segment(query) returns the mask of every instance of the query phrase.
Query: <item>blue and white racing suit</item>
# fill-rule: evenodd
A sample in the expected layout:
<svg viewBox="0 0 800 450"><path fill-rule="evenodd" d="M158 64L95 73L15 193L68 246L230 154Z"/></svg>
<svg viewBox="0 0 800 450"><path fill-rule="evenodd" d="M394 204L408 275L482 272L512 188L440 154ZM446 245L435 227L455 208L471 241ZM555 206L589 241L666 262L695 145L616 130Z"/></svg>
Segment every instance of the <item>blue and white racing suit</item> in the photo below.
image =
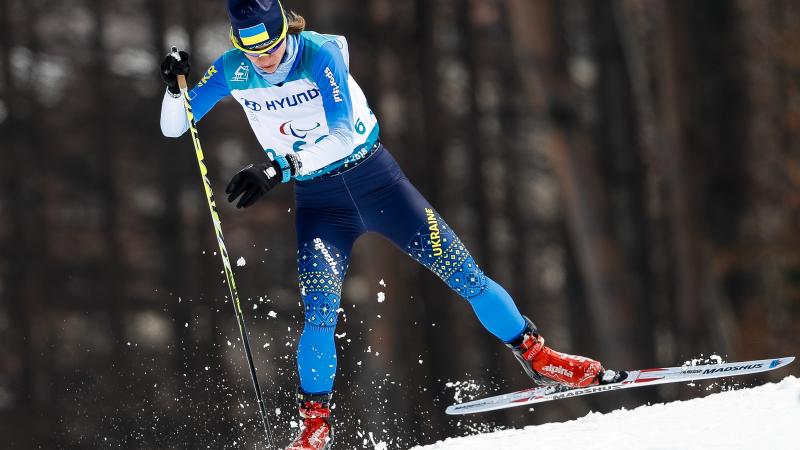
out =
<svg viewBox="0 0 800 450"><path fill-rule="evenodd" d="M214 62L190 94L193 110L198 121L223 97L230 95L240 103L262 147L269 156L294 152L302 165L295 177L297 252L300 290L305 311L305 325L296 351L301 390L309 395L332 392L336 366L334 333L341 301L341 291L353 244L358 237L369 231L383 235L413 258L430 269L470 304L482 325L505 343L519 336L525 326L525 321L507 292L483 273L455 233L409 181L378 137L378 123L357 83L349 73L347 42L342 37L304 32L290 36L289 49L281 64L291 65L286 79L273 83L238 50L229 50ZM181 99L166 92L162 106L161 124L164 135L178 137L188 129Z"/></svg>

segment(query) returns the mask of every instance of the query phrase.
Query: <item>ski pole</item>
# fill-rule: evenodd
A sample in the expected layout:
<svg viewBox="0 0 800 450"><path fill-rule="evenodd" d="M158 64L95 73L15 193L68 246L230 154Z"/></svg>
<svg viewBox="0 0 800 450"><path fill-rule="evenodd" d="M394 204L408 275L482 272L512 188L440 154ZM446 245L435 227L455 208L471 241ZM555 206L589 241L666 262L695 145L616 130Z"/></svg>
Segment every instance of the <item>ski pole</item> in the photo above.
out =
<svg viewBox="0 0 800 450"><path fill-rule="evenodd" d="M221 224L207 170L192 109L190 103L186 78L182 75L177 76L179 86L183 99L192 139L204 186L206 197L222 259L224 270L241 336L252 379L269 448L273 447L272 437L267 414L264 403L254 364L239 298L230 261L222 233ZM177 60L181 60L177 47L173 46L170 52Z"/></svg>

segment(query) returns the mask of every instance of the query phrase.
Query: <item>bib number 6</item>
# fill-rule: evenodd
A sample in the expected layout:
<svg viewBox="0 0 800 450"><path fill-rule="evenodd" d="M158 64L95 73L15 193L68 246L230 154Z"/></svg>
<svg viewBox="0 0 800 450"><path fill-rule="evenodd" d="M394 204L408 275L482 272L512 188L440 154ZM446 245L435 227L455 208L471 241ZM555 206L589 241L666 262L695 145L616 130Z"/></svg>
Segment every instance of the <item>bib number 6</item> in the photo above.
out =
<svg viewBox="0 0 800 450"><path fill-rule="evenodd" d="M366 127L364 123L363 123L361 119L358 119L356 122L354 127L356 132L361 135L363 135L366 131Z"/></svg>

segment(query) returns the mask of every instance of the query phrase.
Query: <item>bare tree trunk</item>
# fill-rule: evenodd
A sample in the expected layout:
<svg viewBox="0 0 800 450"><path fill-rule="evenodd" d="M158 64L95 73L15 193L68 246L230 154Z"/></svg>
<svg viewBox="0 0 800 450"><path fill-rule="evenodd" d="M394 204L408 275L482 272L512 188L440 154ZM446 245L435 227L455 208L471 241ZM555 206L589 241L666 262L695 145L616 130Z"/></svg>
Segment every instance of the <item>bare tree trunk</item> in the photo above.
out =
<svg viewBox="0 0 800 450"><path fill-rule="evenodd" d="M191 381L202 373L201 365L208 365L216 368L222 366L218 351L213 347L217 333L212 324L208 324L209 334L198 333L201 318L197 314L202 308L191 297L188 280L191 276L193 263L187 260L185 230L190 225L184 222L182 212L182 197L187 179L197 182L196 190L203 190L196 173L198 168L187 136L180 139L166 141L162 139L157 146L158 158L156 171L159 175L159 191L162 196L163 212L158 222L158 245L161 258L158 264L163 268L159 284L164 287L167 294L162 298L169 304L167 309L176 343L173 352L174 361L170 375L186 374ZM167 53L169 44L165 41L167 21L163 3L150 0L147 5L153 22L152 45L154 55L161 57ZM186 382L187 378L178 378L178 383L187 383L179 388L183 395L201 404L216 401L213 395L200 382ZM203 426L190 409L196 406L192 403L183 403L183 407L177 412L179 416L195 422L189 426ZM182 444L191 447L200 447L200 434L190 433ZM192 8L185 4L182 10L186 22L191 22ZM193 74L203 70L198 64L196 54L193 59ZM189 27L190 42L193 29ZM215 314L208 314L204 317L212 318ZM206 201L198 195L197 201ZM222 421L212 421L219 426ZM163 87L156 92L163 92ZM189 45L190 52L194 47Z"/></svg>
<svg viewBox="0 0 800 450"><path fill-rule="evenodd" d="M112 329L115 339L115 345L120 345L124 340L124 332L122 304L124 299L123 278L120 268L123 260L121 247L117 233L119 227L117 215L120 198L116 184L116 159L117 151L113 141L116 118L113 113L106 108L112 95L107 61L108 55L104 40L105 26L105 0L93 0L92 5L94 24L92 47L93 66L96 74L93 90L96 96L93 123L93 141L95 145L95 155L99 155L99 169L94 175L103 194L103 209L104 214L102 228L107 248L107 263L103 279L108 297L101 301L110 308L112 320Z"/></svg>
<svg viewBox="0 0 800 450"><path fill-rule="evenodd" d="M468 92L464 92L468 99L468 111L463 117L461 124L464 134L467 158L468 197L473 205L476 234L477 238L469 247L472 254L484 270L491 272L491 263L488 259L490 244L490 210L487 197L486 173L490 157L489 146L481 131L482 113L478 98L481 87L481 69L477 56L486 54L485 39L481 39L483 33L474 26L470 18L473 6L471 0L460 0L458 4L458 28L461 32L459 39L459 55L467 73L466 85Z"/></svg>
<svg viewBox="0 0 800 450"><path fill-rule="evenodd" d="M474 20L476 4L473 0L460 0L457 5L458 13L456 19L457 28L462 31L458 41L458 56L466 71L467 77L465 85L467 91L462 94L468 98L468 110L458 118L463 135L463 144L466 148L466 174L467 194L465 199L474 213L470 215L475 225L471 227L474 231L474 237L465 244L477 263L488 276L502 284L496 269L503 264L498 264L498 254L493 251L493 237L499 230L493 230L493 223L500 215L497 210L500 205L492 199L490 188L499 184L494 184L488 175L492 168L501 165L500 158L495 153L496 143L487 135L485 123L493 119L485 116L491 114L481 100L481 91L484 87L487 68L483 65L487 63L494 66L495 58L489 43L489 29ZM466 333L475 337L477 352L473 351L468 363L470 368L486 366L490 361L494 361L499 350L505 350L493 339L473 316L462 326ZM482 55L482 61L477 58Z"/></svg>
<svg viewBox="0 0 800 450"><path fill-rule="evenodd" d="M649 241L651 248L648 266L651 290L647 293L653 309L655 347L654 356L658 366L675 363L675 344L676 332L671 313L671 305L675 290L673 283L675 267L674 256L670 246L668 212L665 196L667 184L663 171L660 148L663 144L662 131L658 126L657 107L651 85L656 82L651 68L653 64L653 44L648 22L651 18L646 16L644 3L637 0L620 0L614 3L614 10L619 28L637 113L639 145L642 149L646 174L645 197L650 232Z"/></svg>
<svg viewBox="0 0 800 450"><path fill-rule="evenodd" d="M633 317L630 327L637 339L628 343L634 353L638 365L653 366L655 362L654 317L651 295L651 273L648 260L652 252L646 203L646 173L642 150L637 136L639 124L635 98L627 68L620 24L612 9L595 2L587 1L589 27L591 31L591 56L597 66L597 82L593 102L597 117L593 127L598 155L602 155L598 169L607 188L608 208L605 214L609 223L609 229L621 259L618 273Z"/></svg>
<svg viewBox="0 0 800 450"><path fill-rule="evenodd" d="M437 67L441 53L435 34L442 23L438 13L440 1L415 0L415 8L418 27L416 41L420 43L416 64L418 70L416 83L420 88L423 118L422 125L424 148L414 149L420 157L420 162L417 166L418 172L410 175L434 208L442 208L442 194L446 179L441 170L444 166L445 140L440 130L445 129L448 116L439 103L440 94L439 77ZM444 373L450 373L453 367L460 367L469 356L445 344L459 338L452 333L459 328L450 324L446 333L442 326L453 313L454 309L465 306L453 304L452 294L446 286L426 269L420 267L419 272L421 291L425 296L414 296L424 310L420 324L423 331L425 346L430 356L430 362L424 366L427 370L427 388L432 394L442 387L436 379ZM431 428L444 435L450 435L455 431L453 423L436 415L422 420L429 420Z"/></svg>
<svg viewBox="0 0 800 450"><path fill-rule="evenodd" d="M4 199L8 214L4 214L3 220L7 221L9 237L3 242L2 249L7 261L3 266L2 297L8 310L11 335L18 338L6 343L12 359L0 361L15 393L12 412L2 414L2 430L12 446L22 446L33 445L29 431L23 432L30 424L34 430L41 427L35 414L38 404L35 382L38 377L34 342L37 338L31 317L33 305L39 302L28 288L32 284L29 279L35 269L31 245L37 221L35 192L31 181L35 179L31 158L33 147L28 141L26 126L30 123L34 99L30 94L30 89L17 85L12 69L11 56L15 42L8 0L0 4L0 65L2 69L2 100L8 117L0 123L4 152L7 158L4 171L1 175ZM14 366L20 367L15 372L9 369Z"/></svg>
<svg viewBox="0 0 800 450"><path fill-rule="evenodd" d="M101 191L102 208L101 231L106 247L105 257L107 262L101 269L102 277L95 281L104 283L99 291L105 293L104 298L91 299L98 302L100 308L109 310L113 354L121 354L125 341L125 303L126 299L123 248L118 234L120 225L119 220L121 197L116 184L119 179L117 167L117 156L119 152L113 138L116 134L116 125L121 118L116 116L117 111L109 108L114 99L112 77L108 63L108 50L105 43L106 21L106 0L92 0L91 7L93 14L93 32L90 45L94 80L92 91L94 95L94 109L91 119L91 129L94 155L99 162L92 174L96 188ZM124 377L130 372L127 358L121 358L118 362L117 370L109 373L114 383L124 387ZM124 414L121 418L124 430L133 424L133 418ZM132 443L128 443L125 448L133 448Z"/></svg>
<svg viewBox="0 0 800 450"><path fill-rule="evenodd" d="M747 72L750 109L748 120L748 154L745 164L753 184L749 215L754 218L744 230L747 248L732 261L728 258L727 272L739 273L741 278L749 271L757 271L760 288L757 294L764 301L766 328L762 321L752 320L753 300L746 298L754 294L743 292L740 297L732 299L734 312L740 320L737 336L745 337L756 333L768 337L762 345L755 345L747 339L739 338L736 353L752 356L766 352L773 354L786 353L786 348L797 348L799 339L786 340L785 336L797 336L790 331L798 328L798 322L790 312L798 297L797 281L786 274L797 273L800 260L797 250L800 244L796 231L789 223L796 223L797 208L787 208L800 188L800 179L797 175L800 158L800 128L797 121L797 104L800 91L797 81L800 70L800 55L795 48L799 34L796 25L800 9L795 2L742 0L738 2L743 20L743 33L749 63L743 66Z"/></svg>
<svg viewBox="0 0 800 450"><path fill-rule="evenodd" d="M525 90L536 112L551 115L552 124L547 139L548 151L563 192L570 232L578 257L578 263L586 283L589 306L599 342L602 348L600 355L610 366L633 367L637 362L630 345L635 339L631 292L623 271L623 259L608 222L605 189L597 170L596 152L590 135L579 126L570 108L570 87L557 80L569 79L558 56L553 19L557 17L553 1L529 2L522 0L509 0L512 29L516 37L515 48L520 64Z"/></svg>
<svg viewBox="0 0 800 450"><path fill-rule="evenodd" d="M543 313L555 305L541 287L541 275L531 278L533 262L543 251L537 244L539 235L548 233L550 224L533 218L535 206L527 195L530 178L538 175L531 167L530 151L524 125L527 112L527 102L518 100L521 82L515 59L507 56L504 50L512 47L513 35L507 25L510 19L507 8L503 8L500 18L495 26L496 41L487 54L494 55L492 62L497 71L499 102L497 116L500 128L499 146L504 175L502 182L505 191L504 210L509 226L510 238L508 256L510 267L509 282L504 286L514 299L517 306L522 314L537 322ZM502 373L510 376L510 380L522 379L525 384L529 383L516 360L508 354L501 356ZM509 424L519 415L509 409L504 416Z"/></svg>
<svg viewBox="0 0 800 450"><path fill-rule="evenodd" d="M680 51L681 37L676 32L676 19L672 8L664 4L656 4L653 13L665 18L660 29L656 30L657 65L656 70L660 75L657 79L657 114L662 132L658 140L662 143L657 147L666 185L668 209L672 212L670 219L670 233L672 237L676 263L675 300L677 325L676 338L679 357L689 357L697 346L705 316L702 281L705 277L705 267L702 256L703 246L699 239L695 212L697 208L694 194L695 180L686 177L689 172L685 156L687 152L681 116L686 109L681 94L684 90L676 70L683 64Z"/></svg>

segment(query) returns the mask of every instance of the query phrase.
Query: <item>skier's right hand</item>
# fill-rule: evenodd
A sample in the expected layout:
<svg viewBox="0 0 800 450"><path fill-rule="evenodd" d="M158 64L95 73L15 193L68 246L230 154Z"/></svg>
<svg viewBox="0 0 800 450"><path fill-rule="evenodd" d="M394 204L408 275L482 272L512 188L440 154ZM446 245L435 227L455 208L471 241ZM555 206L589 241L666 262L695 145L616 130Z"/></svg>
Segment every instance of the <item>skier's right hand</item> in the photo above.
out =
<svg viewBox="0 0 800 450"><path fill-rule="evenodd" d="M229 202L233 203L235 199L241 195L241 197L236 205L237 208L245 208L250 206L266 193L279 184L287 182L296 174L299 161L294 152L289 154L276 156L275 159L264 163L248 165L235 174L225 189Z"/></svg>
<svg viewBox="0 0 800 450"><path fill-rule="evenodd" d="M190 70L189 55L186 51L179 51L180 60L178 60L170 53L167 54L160 67L161 77L167 85L170 92L175 95L180 94L180 89L178 85L177 76L182 75L187 76Z"/></svg>

